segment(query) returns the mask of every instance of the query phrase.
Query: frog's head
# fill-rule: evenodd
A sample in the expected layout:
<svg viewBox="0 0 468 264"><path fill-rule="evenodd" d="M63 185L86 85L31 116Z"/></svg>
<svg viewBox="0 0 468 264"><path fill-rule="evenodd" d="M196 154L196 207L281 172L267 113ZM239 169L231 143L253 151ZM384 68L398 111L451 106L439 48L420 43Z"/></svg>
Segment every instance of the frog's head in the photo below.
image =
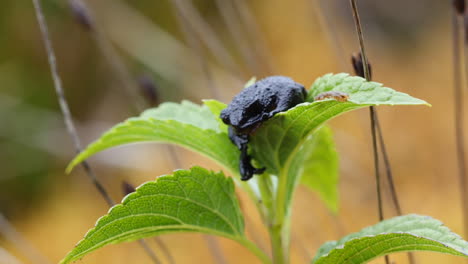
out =
<svg viewBox="0 0 468 264"><path fill-rule="evenodd" d="M229 107L223 110L220 116L224 123L233 127L239 133L244 134L248 134L257 127L264 121L271 117L277 104L277 96L273 96L268 99L270 100L263 101L258 99L254 100L245 101L242 108Z"/></svg>

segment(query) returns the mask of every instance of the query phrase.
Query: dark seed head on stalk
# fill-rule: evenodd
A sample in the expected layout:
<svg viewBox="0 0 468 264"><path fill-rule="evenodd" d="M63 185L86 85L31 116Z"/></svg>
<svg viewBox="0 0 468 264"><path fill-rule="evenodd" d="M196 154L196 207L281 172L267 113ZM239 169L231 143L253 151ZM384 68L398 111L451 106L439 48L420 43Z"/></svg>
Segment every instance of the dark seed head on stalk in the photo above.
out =
<svg viewBox="0 0 468 264"><path fill-rule="evenodd" d="M354 53L351 58L352 65L356 75L361 77L364 78L365 78L363 61L362 60L361 54L360 52L358 53ZM369 73L369 74L372 80L372 70L371 65L368 61Z"/></svg>
<svg viewBox="0 0 468 264"><path fill-rule="evenodd" d="M453 0L452 3L453 3L453 7L454 7L458 15L463 15L465 11L465 0Z"/></svg>
<svg viewBox="0 0 468 264"><path fill-rule="evenodd" d="M146 75L141 75L137 80L139 88L140 88L140 92L150 106L155 106L159 103L158 88L156 84L153 79L149 76L145 74Z"/></svg>
<svg viewBox="0 0 468 264"><path fill-rule="evenodd" d="M135 187L126 181L123 181L122 184L122 191L124 195L127 195L136 191Z"/></svg>
<svg viewBox="0 0 468 264"><path fill-rule="evenodd" d="M72 12L78 24L80 24L84 29L88 30L92 30L93 26L92 27L93 24L91 19L86 8L83 4L83 3L77 0L69 0L69 5Z"/></svg>

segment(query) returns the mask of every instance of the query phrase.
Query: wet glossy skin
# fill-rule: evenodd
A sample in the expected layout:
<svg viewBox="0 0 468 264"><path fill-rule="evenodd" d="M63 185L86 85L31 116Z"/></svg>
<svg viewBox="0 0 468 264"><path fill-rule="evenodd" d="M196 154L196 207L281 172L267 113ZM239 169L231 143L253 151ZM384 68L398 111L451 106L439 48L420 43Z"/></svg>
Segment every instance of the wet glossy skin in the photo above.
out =
<svg viewBox="0 0 468 264"><path fill-rule="evenodd" d="M266 168L256 168L251 165L251 157L248 153L248 147L249 137L262 123L280 112L288 110L296 105L305 101L307 92L301 84L295 83L292 79L281 76L272 76L259 81L241 91L232 101L227 108L222 111L220 116L224 123L229 125L229 136L231 140L241 152L239 169L243 181L248 180L255 174L261 174Z"/></svg>

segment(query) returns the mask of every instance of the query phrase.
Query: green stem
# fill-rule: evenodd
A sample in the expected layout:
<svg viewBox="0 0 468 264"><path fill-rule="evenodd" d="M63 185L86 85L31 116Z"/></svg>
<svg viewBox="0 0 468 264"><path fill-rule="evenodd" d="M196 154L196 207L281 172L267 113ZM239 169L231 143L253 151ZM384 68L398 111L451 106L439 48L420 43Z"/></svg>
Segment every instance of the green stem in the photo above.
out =
<svg viewBox="0 0 468 264"><path fill-rule="evenodd" d="M257 175L258 186L261 194L261 198L262 200L260 205L259 205L262 209L261 215L262 215L264 223L269 227L272 226L273 216L274 218L274 198L272 188L271 175L267 174Z"/></svg>
<svg viewBox="0 0 468 264"><path fill-rule="evenodd" d="M280 186L287 183L280 181L275 196L275 193L271 179L272 175L264 174L258 176L258 184L261 194L263 203L266 213L264 219L264 221L268 229L270 237L273 260L273 264L284 264L288 263L289 257L289 220L288 214L279 213L279 208L283 209L284 207L285 195L281 195L280 191L285 189Z"/></svg>
<svg viewBox="0 0 468 264"><path fill-rule="evenodd" d="M274 225L269 228L273 257L273 264L287 264L289 259L289 235L288 228L283 224L281 225Z"/></svg>
<svg viewBox="0 0 468 264"><path fill-rule="evenodd" d="M286 168L290 168L292 166L290 160L288 160L282 171L282 173L278 176L279 180L276 192L276 196L274 216L274 224L270 231L274 253L274 264L284 264L289 263L290 239L290 220L291 214L288 196L288 191L294 192L295 187L290 190L287 188L292 184L296 185L296 183L291 183L288 171ZM294 181L298 181L296 177Z"/></svg>
<svg viewBox="0 0 468 264"><path fill-rule="evenodd" d="M258 197L256 193L252 188L247 182L240 182L240 184L244 190L248 193L249 197L254 201L259 212L267 226L271 226L271 223L268 223L271 218L273 211L273 194L272 189L271 176L267 174L257 175L258 183L258 187L260 191L260 197ZM262 251L256 244L251 241L247 239L241 240L236 240L241 244L248 249L254 254L265 264L272 264L271 258ZM241 175L231 170L232 175L234 175L235 179L239 179ZM262 203L257 202L261 197Z"/></svg>

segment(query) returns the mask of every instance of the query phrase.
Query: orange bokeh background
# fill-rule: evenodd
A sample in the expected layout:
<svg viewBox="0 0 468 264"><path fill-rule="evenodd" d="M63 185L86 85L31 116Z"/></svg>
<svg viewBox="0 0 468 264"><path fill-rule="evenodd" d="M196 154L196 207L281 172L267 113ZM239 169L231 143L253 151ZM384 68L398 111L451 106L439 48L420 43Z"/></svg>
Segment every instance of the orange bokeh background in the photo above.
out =
<svg viewBox="0 0 468 264"><path fill-rule="evenodd" d="M203 25L208 25L215 34L207 35L219 40L230 59L226 59L203 42L193 45L180 28L170 1L141 1L102 0L87 1L102 34L97 37L77 24L65 1L43 1L67 96L83 142L87 144L114 124L138 113L142 105L135 105L128 96L139 87L133 81L144 75L152 78L157 84L159 101L179 101L185 99L200 103L202 99L216 97L227 103L251 76L262 77L273 74L289 76L308 87L317 77L330 72L351 72L350 56L358 47L348 1L297 0L293 1L269 0L242 1L252 16L242 22L255 33L254 37L231 34L214 0L193 1ZM74 154L73 145L65 130L56 100L44 50L31 4L27 1L4 0L4 6L0 10L0 160L0 209L18 230L45 256L56 263L70 250L108 209L80 167L67 176L63 170ZM430 215L442 221L455 232L462 234L461 206L456 161L453 117L451 15L450 4L437 1L384 1L361 0L360 5L366 42L375 80L395 89L428 101L432 106L378 107L380 119L391 160L397 189L404 212ZM331 120L340 157L340 210L338 216L332 216L314 193L300 187L295 198L292 226L292 263L306 263L321 244L377 222L376 198L368 110L362 109ZM123 179L136 185L177 169L165 145L147 144L122 147L101 153L91 159L91 164L116 201L122 198L120 187ZM178 263L215 263L201 234L175 234L162 236ZM77 263L151 263L136 242L104 247ZM239 191L246 217L248 234L268 249L268 237L250 201ZM236 243L225 239L218 239L228 263L257 263L253 255ZM198 165L213 169L221 169L217 165L191 152L176 147L176 153L183 169ZM425 252L415 254L419 263L462 263L460 258ZM12 242L0 236L0 245L24 262L28 261ZM103 50L113 50L128 76L126 84L121 72ZM385 213L388 218L395 215L387 190L385 194ZM211 91L200 58L206 63L216 92ZM396 254L390 258L398 264L408 263L405 254ZM148 243L158 252L154 242L149 238ZM384 263L381 258L371 263Z"/></svg>

